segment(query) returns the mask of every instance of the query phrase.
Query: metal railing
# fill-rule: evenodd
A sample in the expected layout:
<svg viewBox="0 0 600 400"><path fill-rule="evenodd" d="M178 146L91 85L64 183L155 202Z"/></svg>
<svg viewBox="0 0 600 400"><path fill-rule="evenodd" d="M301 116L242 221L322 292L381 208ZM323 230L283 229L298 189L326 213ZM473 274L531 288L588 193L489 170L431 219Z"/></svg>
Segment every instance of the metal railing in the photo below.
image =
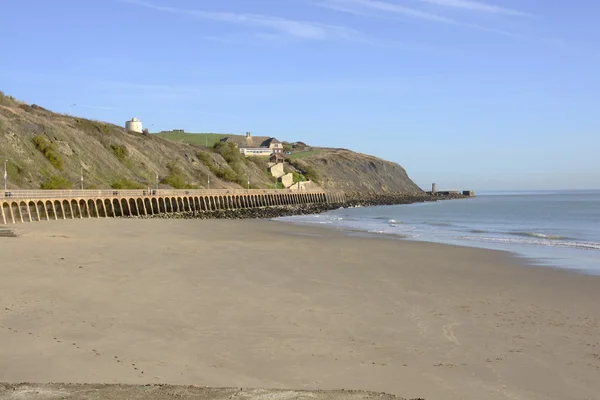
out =
<svg viewBox="0 0 600 400"><path fill-rule="evenodd" d="M162 189L147 189L125 190L110 189L106 190L9 190L1 192L0 199L25 199L58 198L62 199L81 198L112 197L133 197L156 196L204 196L233 195L252 194L257 195L272 194L301 193L305 194L318 193L324 193L324 190L301 190L279 189L192 189L188 190Z"/></svg>

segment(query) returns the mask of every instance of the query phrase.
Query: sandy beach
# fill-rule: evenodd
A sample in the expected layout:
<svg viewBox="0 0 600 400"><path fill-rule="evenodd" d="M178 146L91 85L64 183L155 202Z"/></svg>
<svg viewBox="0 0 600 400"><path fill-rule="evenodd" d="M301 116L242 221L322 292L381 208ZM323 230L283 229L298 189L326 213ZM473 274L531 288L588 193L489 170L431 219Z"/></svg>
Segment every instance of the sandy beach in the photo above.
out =
<svg viewBox="0 0 600 400"><path fill-rule="evenodd" d="M524 265L507 253L377 237L365 237L324 229L257 220L116 220L110 219L35 223L21 226L30 232L18 238L0 238L0 382L161 383L224 387L299 389L349 389L385 392L407 398L446 399L600 399L600 278L555 269Z"/></svg>

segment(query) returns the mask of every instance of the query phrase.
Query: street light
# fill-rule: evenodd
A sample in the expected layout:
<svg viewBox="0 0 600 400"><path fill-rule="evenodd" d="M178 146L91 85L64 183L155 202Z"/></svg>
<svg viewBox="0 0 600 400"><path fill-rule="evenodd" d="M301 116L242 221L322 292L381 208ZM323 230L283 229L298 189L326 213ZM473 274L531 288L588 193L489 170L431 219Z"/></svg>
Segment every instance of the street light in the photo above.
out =
<svg viewBox="0 0 600 400"><path fill-rule="evenodd" d="M4 163L4 189L6 192L7 188L7 176L8 178L7 171L7 164L8 160L5 160Z"/></svg>
<svg viewBox="0 0 600 400"><path fill-rule="evenodd" d="M249 172L247 172L247 183L248 187L247 185L247 189L249 192L250 181L249 176Z"/></svg>
<svg viewBox="0 0 600 400"><path fill-rule="evenodd" d="M156 174L156 190L160 189L159 188L159 176L157 172Z"/></svg>
<svg viewBox="0 0 600 400"><path fill-rule="evenodd" d="M211 170L207 171L207 185L208 183L207 189L210 190L210 171Z"/></svg>
<svg viewBox="0 0 600 400"><path fill-rule="evenodd" d="M72 115L72 107L76 106L76 104L72 104L70 105L69 106L69 115Z"/></svg>
<svg viewBox="0 0 600 400"><path fill-rule="evenodd" d="M84 182L83 171L83 167L81 167L80 172L80 182L81 190L85 189L84 188Z"/></svg>

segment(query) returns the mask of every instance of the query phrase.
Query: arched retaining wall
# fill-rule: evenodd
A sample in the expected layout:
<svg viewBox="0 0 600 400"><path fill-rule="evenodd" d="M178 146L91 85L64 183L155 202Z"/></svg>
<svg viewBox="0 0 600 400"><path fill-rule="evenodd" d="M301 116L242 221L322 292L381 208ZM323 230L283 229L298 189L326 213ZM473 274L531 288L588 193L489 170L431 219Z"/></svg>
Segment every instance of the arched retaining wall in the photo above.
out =
<svg viewBox="0 0 600 400"><path fill-rule="evenodd" d="M179 194L172 191L166 195L140 195L104 196L61 198L22 198L18 195L23 192L10 192L10 196L0 199L0 224L13 224L27 222L54 220L88 218L108 218L130 216L151 215L178 212L209 211L252 208L276 206L310 204L320 203L339 204L344 203L345 197L343 193L337 192L290 192L278 193L274 191L263 191L240 193L225 192L219 195L214 190L207 194L194 194L187 191ZM40 196L41 191L35 191L36 197Z"/></svg>

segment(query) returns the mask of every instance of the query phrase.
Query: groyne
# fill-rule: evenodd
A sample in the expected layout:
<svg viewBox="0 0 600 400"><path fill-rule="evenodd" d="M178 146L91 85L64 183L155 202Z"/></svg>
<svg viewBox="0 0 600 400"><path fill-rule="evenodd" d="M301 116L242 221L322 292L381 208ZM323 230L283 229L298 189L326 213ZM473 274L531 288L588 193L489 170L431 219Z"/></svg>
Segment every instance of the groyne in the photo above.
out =
<svg viewBox="0 0 600 400"><path fill-rule="evenodd" d="M155 219L266 219L298 215L304 215L317 214L343 207L360 207L407 204L445 200L450 200L464 198L464 196L460 196L452 195L446 196L426 194L411 194L399 193L395 194L389 193L385 194L377 193L357 193L353 194L345 194L343 203L319 203L240 209L193 212L180 212L141 216L134 216L130 218Z"/></svg>

